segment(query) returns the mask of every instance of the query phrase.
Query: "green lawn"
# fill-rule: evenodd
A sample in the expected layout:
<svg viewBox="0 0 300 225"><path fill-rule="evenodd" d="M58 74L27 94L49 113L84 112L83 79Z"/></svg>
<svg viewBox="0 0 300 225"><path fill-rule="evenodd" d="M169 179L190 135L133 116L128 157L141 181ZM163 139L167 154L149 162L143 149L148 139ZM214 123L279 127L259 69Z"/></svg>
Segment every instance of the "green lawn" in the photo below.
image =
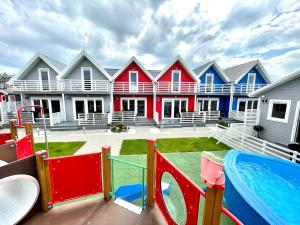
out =
<svg viewBox="0 0 300 225"><path fill-rule="evenodd" d="M63 156L72 155L78 150L86 143L84 142L50 142L48 143L49 149L49 157L54 157ZM34 147L34 151L42 150L46 149L45 143L35 143Z"/></svg>
<svg viewBox="0 0 300 225"><path fill-rule="evenodd" d="M216 144L218 141L213 138L201 137L199 138L167 138L157 139L158 148L160 152L166 153L179 152L193 152L198 151L196 152L203 151L217 151L228 150L231 148L226 145L222 143ZM123 140L120 153L121 155L142 154L146 154L146 139L135 139L133 140Z"/></svg>

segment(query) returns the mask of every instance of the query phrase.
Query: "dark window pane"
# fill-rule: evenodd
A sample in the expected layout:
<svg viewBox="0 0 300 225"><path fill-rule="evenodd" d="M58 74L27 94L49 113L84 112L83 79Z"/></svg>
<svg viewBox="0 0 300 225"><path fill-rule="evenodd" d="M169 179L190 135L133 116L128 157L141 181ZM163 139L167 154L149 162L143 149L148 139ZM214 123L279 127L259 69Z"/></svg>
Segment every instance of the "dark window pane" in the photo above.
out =
<svg viewBox="0 0 300 225"><path fill-rule="evenodd" d="M245 110L246 102L240 102L239 105L239 111L240 111L244 112Z"/></svg>
<svg viewBox="0 0 300 225"><path fill-rule="evenodd" d="M58 100L51 100L52 112L53 113L60 112L60 101Z"/></svg>
<svg viewBox="0 0 300 225"><path fill-rule="evenodd" d="M82 100L77 100L79 101L75 101L76 118L78 118L78 113L84 113L84 101Z"/></svg>
<svg viewBox="0 0 300 225"><path fill-rule="evenodd" d="M103 112L102 105L102 101L100 100L96 100L96 113L102 113Z"/></svg>
<svg viewBox="0 0 300 225"><path fill-rule="evenodd" d="M208 111L208 107L209 101L208 100L204 100L203 105L203 111Z"/></svg>
<svg viewBox="0 0 300 225"><path fill-rule="evenodd" d="M212 100L211 103L211 111L217 111L217 101Z"/></svg>
<svg viewBox="0 0 300 225"><path fill-rule="evenodd" d="M94 100L88 100L88 113L94 113Z"/></svg>
<svg viewBox="0 0 300 225"><path fill-rule="evenodd" d="M257 109L258 103L258 101L256 99L253 103L253 109Z"/></svg>
<svg viewBox="0 0 300 225"><path fill-rule="evenodd" d="M271 116L275 118L283 119L285 118L286 110L287 105L285 104L280 104L276 103L274 104L273 105L272 114Z"/></svg>
<svg viewBox="0 0 300 225"><path fill-rule="evenodd" d="M181 112L186 112L187 110L186 111L187 107L187 103L184 99L182 102L181 100Z"/></svg>

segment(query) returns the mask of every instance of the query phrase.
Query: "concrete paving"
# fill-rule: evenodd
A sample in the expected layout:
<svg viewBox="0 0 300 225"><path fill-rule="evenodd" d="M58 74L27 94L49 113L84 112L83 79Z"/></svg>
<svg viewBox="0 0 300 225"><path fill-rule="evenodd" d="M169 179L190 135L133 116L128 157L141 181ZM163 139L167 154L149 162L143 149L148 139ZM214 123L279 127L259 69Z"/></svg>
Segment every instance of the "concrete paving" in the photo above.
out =
<svg viewBox="0 0 300 225"><path fill-rule="evenodd" d="M121 146L123 140L128 139L168 138L185 137L204 137L209 136L214 129L216 125L210 124L205 127L198 127L194 129L193 127L171 128L166 128L160 129L153 126L137 127L134 126L130 127L129 131L125 133L113 133L108 129L89 130L63 131L47 131L48 142L57 142L80 141L85 141L86 143L74 154L80 154L96 152L100 151L102 146L109 145L112 147L112 155L119 155ZM34 129L35 142L44 142L44 133L42 130L38 131ZM24 129L19 129L19 137L24 135L22 131Z"/></svg>

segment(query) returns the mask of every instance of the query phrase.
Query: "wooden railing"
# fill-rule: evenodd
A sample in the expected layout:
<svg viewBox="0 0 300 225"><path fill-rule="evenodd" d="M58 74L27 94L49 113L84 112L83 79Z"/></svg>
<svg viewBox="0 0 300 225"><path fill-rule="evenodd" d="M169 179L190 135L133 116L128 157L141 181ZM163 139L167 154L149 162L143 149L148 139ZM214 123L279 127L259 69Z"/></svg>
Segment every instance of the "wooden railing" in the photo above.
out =
<svg viewBox="0 0 300 225"><path fill-rule="evenodd" d="M82 113L79 113L78 116L78 125L83 126L92 126L103 125L107 125L108 123L108 115L107 113L101 114L103 113L90 113L86 114Z"/></svg>
<svg viewBox="0 0 300 225"><path fill-rule="evenodd" d="M300 159L300 153L297 152L284 147L262 139L257 138L242 131L231 129L217 124L216 127L211 136L218 140L218 143L222 142L233 148L242 149L250 151L269 155L284 159L291 160L293 163Z"/></svg>
<svg viewBox="0 0 300 225"><path fill-rule="evenodd" d="M205 123L206 121L206 113L204 112L199 112L201 113L195 112L182 112L181 115L180 119L180 123L184 124L188 124Z"/></svg>
<svg viewBox="0 0 300 225"><path fill-rule="evenodd" d="M65 79L67 80L58 80L42 81L42 82L38 80L18 80L14 81L11 87L12 91L26 91L30 92L35 91L39 91L48 92L57 91L78 92L76 91L85 92L93 91L98 92L104 92L106 93L110 91L110 85L109 81L105 80L94 80L90 81L74 80L69 80Z"/></svg>
<svg viewBox="0 0 300 225"><path fill-rule="evenodd" d="M196 93L197 88L197 84L194 82L172 82L159 81L156 85L156 91L159 93Z"/></svg>
<svg viewBox="0 0 300 225"><path fill-rule="evenodd" d="M259 84L251 85L244 83L246 84L236 84L234 88L234 93L237 94L248 94L261 88L266 86L268 84Z"/></svg>
<svg viewBox="0 0 300 225"><path fill-rule="evenodd" d="M211 85L207 84L198 84L197 87L197 93L200 94L230 94L231 92L231 85L229 84L215 84Z"/></svg>
<svg viewBox="0 0 300 225"><path fill-rule="evenodd" d="M112 122L116 123L131 122L135 122L136 118L136 113L133 111L115 111L114 113L113 111Z"/></svg>
<svg viewBox="0 0 300 225"><path fill-rule="evenodd" d="M122 82L115 82L113 85L113 91L119 93L153 93L154 91L152 82L140 82L136 83Z"/></svg>

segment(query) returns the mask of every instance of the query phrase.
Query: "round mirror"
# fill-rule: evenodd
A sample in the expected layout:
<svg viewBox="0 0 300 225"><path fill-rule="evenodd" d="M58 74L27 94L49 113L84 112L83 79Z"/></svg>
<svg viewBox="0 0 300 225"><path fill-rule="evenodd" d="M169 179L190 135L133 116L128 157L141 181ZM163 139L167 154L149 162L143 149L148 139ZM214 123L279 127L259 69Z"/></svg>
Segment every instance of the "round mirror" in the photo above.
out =
<svg viewBox="0 0 300 225"><path fill-rule="evenodd" d="M186 224L187 216L186 208L184 198L180 188L177 182L171 174L167 172L165 172L162 176L161 182L162 196L163 194L164 203L169 213L169 214L172 218L177 224L182 225Z"/></svg>

